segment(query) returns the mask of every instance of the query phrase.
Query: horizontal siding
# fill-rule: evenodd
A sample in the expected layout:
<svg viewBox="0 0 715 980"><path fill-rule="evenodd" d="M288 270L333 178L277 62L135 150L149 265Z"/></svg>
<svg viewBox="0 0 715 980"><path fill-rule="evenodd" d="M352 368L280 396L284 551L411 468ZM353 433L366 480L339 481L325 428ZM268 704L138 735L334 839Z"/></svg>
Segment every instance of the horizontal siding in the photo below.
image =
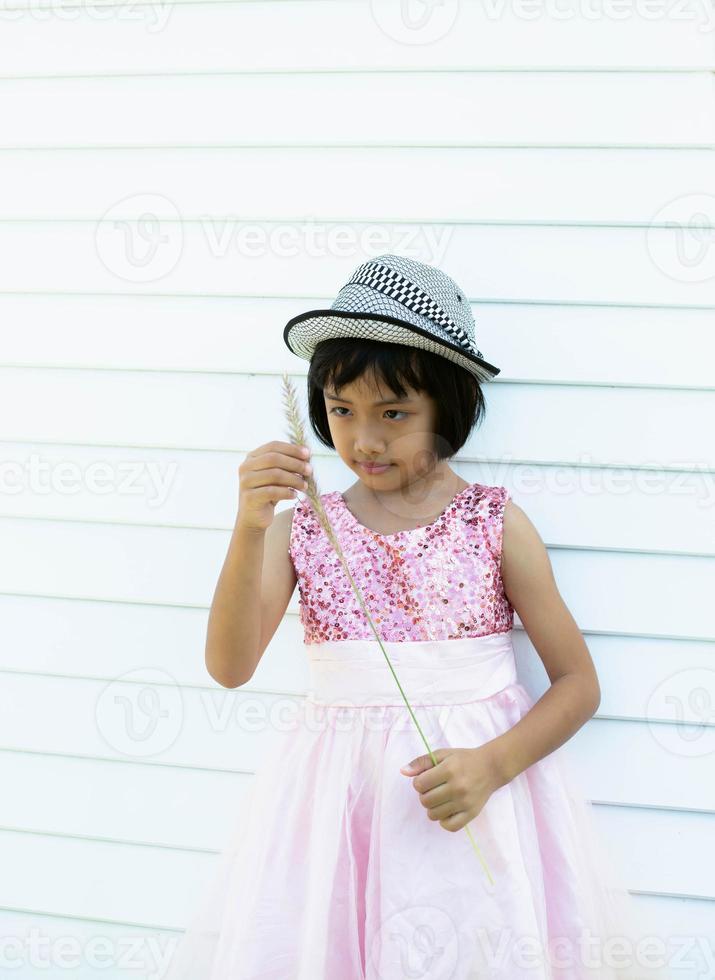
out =
<svg viewBox="0 0 715 980"><path fill-rule="evenodd" d="M5 935L17 936L22 944L21 949L29 949L32 932L39 925L49 941L62 941L62 949L68 949L68 941L75 941L79 950L91 950L91 943L98 935L105 939L106 947L116 951L116 961L123 954L123 966L115 973L107 969L107 955L102 959L101 976L123 976L128 972L127 960L131 950L131 970L141 977L161 976L177 938L177 932L145 929L132 923L109 923L105 920L71 918L21 910L0 912L0 927ZM712 910L709 902L671 898L658 898L636 895L635 901L654 924L653 934L665 940L671 935L687 937L676 946L679 951L678 980L701 980L713 966L710 945L713 941ZM72 974L81 980L93 980L101 969L85 962L83 957L64 961L72 964ZM43 975L31 966L28 955L22 959L19 969L13 969L13 976L26 980Z"/></svg>
<svg viewBox="0 0 715 980"><path fill-rule="evenodd" d="M473 0L447 6L442 15L443 30L437 31L430 44L410 43L410 33L385 6L382 19L374 14L380 9L363 3L298 0L280 4L253 2L133 4L130 17L106 3L51 3L40 0L5 0L6 22L14 13L13 28L0 41L0 58L5 76L191 72L230 72L407 69L424 71L458 68L508 70L525 66L550 69L561 65L572 72L588 67L678 69L714 66L712 11L696 0L670 0L642 17L640 8L620 7L616 16L597 16L593 6L587 19L578 3L559 3L560 18L549 16L546 8L525 7L526 15L516 6L484 5ZM29 13L52 5L61 14L42 18ZM320 21L320 31L305 31L305 24ZM280 17L281 31L275 31L276 17Z"/></svg>
<svg viewBox="0 0 715 980"><path fill-rule="evenodd" d="M131 253L116 236L115 218L107 217L104 222L0 222L0 290L16 292L63 292L172 293L182 295L232 295L292 296L299 300L329 293L332 285L346 281L360 258L361 242L379 240L391 249L446 267L470 297L501 301L510 296L515 301L676 305L715 307L715 275L707 275L711 259L690 268L696 252L679 258L683 232L679 227L628 228L513 225L380 225L361 223L297 223L292 227L280 222L251 223L256 252L245 245L243 226L220 218L217 223L171 223L153 227L153 236L162 231L169 237L162 250L152 253L134 237ZM337 257L325 238L311 257L301 254L314 233L345 235L345 256Z"/></svg>
<svg viewBox="0 0 715 980"><path fill-rule="evenodd" d="M302 222L311 217L322 222L371 222L380 228L393 223L520 223L584 225L665 225L669 220L688 224L695 202L715 191L714 150L684 150L651 149L645 161L643 148L620 149L493 147L473 148L415 147L298 147L198 148L87 148L7 150L2 158L4 180L0 185L0 219L98 221L109 209L113 218L135 220L148 207L157 218L214 223L218 232L224 222ZM424 194L424 171L440 174L439 193ZM196 173L210 173L212 179L196 181ZM286 284L278 278L275 289Z"/></svg>
<svg viewBox="0 0 715 980"><path fill-rule="evenodd" d="M6 672L3 677L0 742L5 752L56 755L126 764L195 767L205 770L253 774L259 767L273 740L281 736L280 723L290 728L304 696L281 689L270 692L260 689L261 674L251 685L233 692L217 687L178 687L173 671L154 665L150 656L139 666L126 665L122 673L105 678ZM594 770L584 788L591 799L613 804L715 812L711 771L715 728L697 712L697 705L683 711L684 721L676 715L673 700L678 696L681 706L691 691L676 673L656 680L671 696L659 700L645 691L646 679L640 678L630 703L639 714L628 721L597 717L591 720L576 735L575 748ZM152 740L131 740L124 730L123 705L136 705L136 718L146 718L145 692L153 686L154 696L151 706L160 705L165 717ZM607 773L619 737L638 750L638 783L629 785L620 773ZM55 704L62 704L67 720L49 743L42 722L45 712L54 719ZM712 674L713 666L687 666L679 669L694 680ZM246 710L260 712L260 723L253 728L244 722ZM605 739L603 748L594 748L595 739ZM618 680L606 664L606 675Z"/></svg>
<svg viewBox="0 0 715 980"><path fill-rule="evenodd" d="M17 327L3 335L3 364L10 365L168 370L277 376L283 370L305 377L305 364L288 351L277 326L304 309L327 307L333 301L327 294L296 298L242 297L234 293L229 296L130 295L0 294L0 319ZM495 386L505 381L616 385L672 386L713 388L712 358L715 353L715 333L712 309L620 307L595 298L589 306L511 300L489 300L472 298L478 341L502 369ZM236 342L251 327L251 344Z"/></svg>
<svg viewBox="0 0 715 980"><path fill-rule="evenodd" d="M280 404L280 372L291 372L303 397L306 364L287 352L280 333L290 315L327 306L378 233L381 247L440 265L463 285L476 315L478 344L503 372L487 391L487 419L454 461L465 480L506 485L544 537L559 586L591 649L603 691L599 710L568 744L609 849L659 936L696 936L696 953L683 977L695 980L713 933L713 727L700 695L715 697L715 629L708 605L715 562L715 458L712 453L715 274L709 242L715 226L715 32L700 1L668 2L659 16L522 16L514 8L494 14L476 0L435 8L447 29L428 43L354 1L183 2L162 6L63 3L52 12L29 0L11 0L0 39L0 447L0 622L0 778L6 791L0 835L0 929L18 937L37 922L48 936L138 938L142 957L174 939L186 923L278 729L241 724L241 706L301 702L309 678L295 593L254 678L237 692L220 689L204 668L207 610L235 515L238 466L249 448L285 434ZM166 712L152 739L122 737L119 713L146 693ZM535 698L549 685L544 668L517 617L515 643L520 678ZM251 254L236 236L248 222L269 235L287 228L297 251ZM321 449L315 456L320 489L345 488L353 479L333 453ZM347 230L350 247L309 246L316 227L323 236ZM28 476L39 462L54 479L50 493ZM89 483L91 472L98 464L109 467L109 486ZM91 980L101 971L86 961L72 975ZM25 980L39 973L27 959L14 975ZM104 977L124 976L117 951Z"/></svg>
<svg viewBox="0 0 715 980"><path fill-rule="evenodd" d="M138 526L113 526L7 518L2 520L4 549L0 557L0 593L13 592L112 601L207 607L229 543L230 532ZM712 617L708 604L715 567L715 558L644 554L552 547L551 561L562 592L582 628L604 631L712 639ZM297 612L297 589L288 608Z"/></svg>
<svg viewBox="0 0 715 980"><path fill-rule="evenodd" d="M2 829L16 832L21 828L29 832L60 838L64 837L212 853L217 852L230 833L238 811L250 788L254 774L232 769L164 764L158 759L110 759L105 755L61 754L51 755L5 750L0 755L0 772L8 793L7 805L3 809ZM45 804L51 793L54 805L49 809ZM195 803L199 801L200 819L196 819Z"/></svg>
<svg viewBox="0 0 715 980"><path fill-rule="evenodd" d="M38 441L29 443L0 442L3 463L0 517L127 524L230 531L234 523L239 486L238 467L245 458L245 451L124 448ZM670 463L659 470L653 464L607 467L586 459L555 467L541 458L528 462L504 462L497 457L476 460L477 453L460 453L459 473L469 482L506 485L514 498L528 513L549 546L715 557L715 522L711 519L715 496L715 466L691 468ZM311 456L320 488L347 489L351 481L334 453L324 450ZM292 503L280 501L279 511Z"/></svg>
<svg viewBox="0 0 715 980"><path fill-rule="evenodd" d="M81 840L7 831L0 834L0 858L6 871L0 883L0 906L66 914L81 917L125 921L164 928L179 928L187 917L197 893L215 863L215 856L182 850L122 845L113 842ZM613 808L605 821L601 810L597 810L597 825L610 843L612 856L622 867L634 891L673 893L672 885L686 886L689 896L697 897L712 886L713 852L707 845L714 831L715 816L690 813L679 818L680 828L676 831L674 815L656 811L631 813ZM21 873L33 857L47 872L39 882ZM691 842L703 859L696 863L687 860ZM659 855L658 861L651 860L653 852Z"/></svg>
<svg viewBox="0 0 715 980"><path fill-rule="evenodd" d="M124 446L246 451L279 436L286 429L281 397L282 381L278 376L208 376L193 374L103 372L19 369L0 369L0 439ZM528 386L505 382L492 385L484 392L489 406L487 419L463 447L464 456L483 454L503 465L520 460L568 464L652 466L699 470L715 468L714 448L703 437L715 428L715 400L710 391L648 390L648 415L637 412L644 396L638 389L569 385ZM560 423L565 413L579 419L579 427L564 428ZM495 483L501 472L496 464L489 469ZM298 399L305 410L305 392L301 384ZM260 413L247 412L247 406L261 405ZM519 427L512 423L513 414L519 418Z"/></svg>
<svg viewBox="0 0 715 980"><path fill-rule="evenodd" d="M711 110L714 81L711 70L676 73L650 72L529 72L441 73L438 86L429 72L336 73L327 85L320 73L291 74L275 73L252 75L199 75L10 79L0 82L5 104L0 132L0 147L146 146L323 145L357 146L402 145L426 146L521 145L714 146L715 118ZM374 111L380 105L399 106L399 111Z"/></svg>
<svg viewBox="0 0 715 980"><path fill-rule="evenodd" d="M6 522L2 533L7 548L0 563L0 591L107 601L159 603L174 606L208 605L228 544L229 532L196 532L189 530L136 527L112 528L88 524L74 526L29 520L16 523ZM712 637L712 620L708 600L715 559L552 548L551 560L563 594L584 629L702 639ZM297 595L295 591L292 609L297 610Z"/></svg>
<svg viewBox="0 0 715 980"><path fill-rule="evenodd" d="M3 658L3 670L23 675L104 681L138 672L148 667L159 672L156 681L161 687L178 685L225 694L207 673L203 660L206 620L205 608L152 605L147 602L119 606L111 599L89 601L56 597L50 600L42 595L1 595L0 604L7 634L16 639ZM586 638L598 669L602 688L602 702L596 717L678 722L681 715L687 722L705 722L697 699L689 700L684 684L702 684L715 666L712 641L662 636L642 636L584 627ZM284 619L280 624L252 680L240 691L302 696L310 680L295 594ZM548 685L545 671L517 618L515 640L521 678L536 699ZM98 634L106 638L98 651L96 640ZM704 732L701 744L706 744L708 732Z"/></svg>
<svg viewBox="0 0 715 980"><path fill-rule="evenodd" d="M213 851L220 848L250 790L255 771L260 767L263 749L254 757L216 757L208 740L204 738L190 758L181 755L182 745L152 757L131 757L112 749L108 742L81 745L79 732L64 738L61 745L7 747L0 751L0 773L10 798L3 810L2 828L157 846ZM668 811L675 815L688 812L715 813L715 794L712 777L712 729L701 734L700 741L693 746L692 729L679 730L675 724L655 730L649 723L596 717L588 721L566 748L580 761L585 796L599 807ZM213 719L223 719L222 705L236 706L248 698L236 692L218 692ZM208 715L199 693L186 691L186 700L199 709L206 728ZM84 682L73 686L86 690L85 707L92 693L104 691L107 681L90 685ZM51 809L44 805L43 786L48 794L56 786L58 795ZM59 694L71 688L57 678L52 689ZM44 690L53 685L53 678L36 678ZM256 682L245 692L260 695ZM31 679L27 679L24 689L32 695ZM624 756L615 767L612 758L620 753ZM192 734L196 735L200 725L192 724ZM673 751L681 734L680 751ZM623 743L629 746L627 754L622 752ZM31 776L40 781L29 785Z"/></svg>

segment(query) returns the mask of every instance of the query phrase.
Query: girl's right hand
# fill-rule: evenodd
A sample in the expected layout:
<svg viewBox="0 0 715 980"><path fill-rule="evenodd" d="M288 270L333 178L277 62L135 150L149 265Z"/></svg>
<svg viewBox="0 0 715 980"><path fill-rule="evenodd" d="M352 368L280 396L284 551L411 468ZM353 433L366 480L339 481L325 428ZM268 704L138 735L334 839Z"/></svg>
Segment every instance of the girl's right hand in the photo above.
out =
<svg viewBox="0 0 715 980"><path fill-rule="evenodd" d="M245 529L265 531L273 521L275 504L282 499L294 499L296 490L306 491L308 485L305 477L312 471L308 455L304 455L301 446L289 442L272 441L249 452L239 467L239 507L235 525Z"/></svg>

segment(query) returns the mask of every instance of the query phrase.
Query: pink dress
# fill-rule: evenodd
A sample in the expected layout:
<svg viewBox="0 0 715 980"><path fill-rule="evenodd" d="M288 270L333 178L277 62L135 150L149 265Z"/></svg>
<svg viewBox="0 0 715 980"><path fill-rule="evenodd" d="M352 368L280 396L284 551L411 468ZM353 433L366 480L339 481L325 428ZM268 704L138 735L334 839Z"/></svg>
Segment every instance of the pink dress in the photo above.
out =
<svg viewBox="0 0 715 980"><path fill-rule="evenodd" d="M281 731L254 779L230 841L176 951L165 980L544 980L666 978L669 974L637 954L636 943L646 932L633 900L609 862L586 801L560 749L535 764L495 792L468 826L493 878L491 883L464 828L451 832L429 819L410 778L399 767L428 752L341 564L306 497L294 507L289 553L296 571L311 687L296 711L296 724ZM514 611L503 589L499 567L506 488L473 483L460 491L432 524L392 534L378 534L358 523L338 491L322 494L324 508L401 684L431 749L480 746L516 724L534 703L517 678L512 638Z"/></svg>

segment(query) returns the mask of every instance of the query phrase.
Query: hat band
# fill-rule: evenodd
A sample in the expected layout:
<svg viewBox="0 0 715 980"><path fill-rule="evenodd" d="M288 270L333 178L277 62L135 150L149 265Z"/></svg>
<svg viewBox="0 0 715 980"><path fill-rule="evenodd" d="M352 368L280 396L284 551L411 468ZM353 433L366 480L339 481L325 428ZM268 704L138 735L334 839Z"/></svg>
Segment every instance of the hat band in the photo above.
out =
<svg viewBox="0 0 715 980"><path fill-rule="evenodd" d="M481 357L481 352L477 351L467 336L427 293L414 283L394 270L378 262L366 262L359 266L346 285L355 283L366 285L391 297L409 309L432 320L451 334L464 349Z"/></svg>

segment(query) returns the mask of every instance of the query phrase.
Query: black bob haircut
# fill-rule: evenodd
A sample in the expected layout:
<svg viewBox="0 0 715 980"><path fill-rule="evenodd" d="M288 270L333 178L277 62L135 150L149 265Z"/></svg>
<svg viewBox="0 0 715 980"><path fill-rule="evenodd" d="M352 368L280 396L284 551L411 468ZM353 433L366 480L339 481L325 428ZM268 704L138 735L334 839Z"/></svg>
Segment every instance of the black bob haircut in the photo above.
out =
<svg viewBox="0 0 715 980"><path fill-rule="evenodd" d="M331 437L323 391L327 386L338 396L342 388L366 374L374 380L382 379L390 391L401 397L407 395L406 385L433 398L436 404L435 451L438 460L451 458L465 444L473 428L480 423L485 413L485 401L479 380L464 368L442 356L419 348L369 339L348 337L324 340L317 344L310 361L307 380L309 417L311 426L320 442L331 449L335 448Z"/></svg>

